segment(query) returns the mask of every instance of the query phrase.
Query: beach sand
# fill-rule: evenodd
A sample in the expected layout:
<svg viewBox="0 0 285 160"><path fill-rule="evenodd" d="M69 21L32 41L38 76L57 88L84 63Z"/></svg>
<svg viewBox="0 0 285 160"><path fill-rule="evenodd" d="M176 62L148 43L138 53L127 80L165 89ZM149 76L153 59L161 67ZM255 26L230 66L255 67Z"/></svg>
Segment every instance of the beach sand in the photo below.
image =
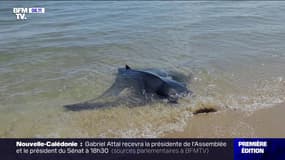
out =
<svg viewBox="0 0 285 160"><path fill-rule="evenodd" d="M204 113L195 115L188 121L186 126L183 132L168 133L163 137L172 138L224 138L247 137L271 137L278 138L285 137L285 103L270 107L264 108L253 111L233 110L232 109L210 113Z"/></svg>

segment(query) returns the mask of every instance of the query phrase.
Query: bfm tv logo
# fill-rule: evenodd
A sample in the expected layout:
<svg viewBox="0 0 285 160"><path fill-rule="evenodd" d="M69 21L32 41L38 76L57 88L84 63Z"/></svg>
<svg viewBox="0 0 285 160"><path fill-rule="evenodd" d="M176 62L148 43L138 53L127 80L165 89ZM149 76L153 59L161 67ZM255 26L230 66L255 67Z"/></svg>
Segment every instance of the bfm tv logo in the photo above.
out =
<svg viewBox="0 0 285 160"><path fill-rule="evenodd" d="M34 7L32 8L13 8L13 12L16 16L16 19L19 20L25 20L27 19L26 14L37 13L45 13L45 8L42 8Z"/></svg>

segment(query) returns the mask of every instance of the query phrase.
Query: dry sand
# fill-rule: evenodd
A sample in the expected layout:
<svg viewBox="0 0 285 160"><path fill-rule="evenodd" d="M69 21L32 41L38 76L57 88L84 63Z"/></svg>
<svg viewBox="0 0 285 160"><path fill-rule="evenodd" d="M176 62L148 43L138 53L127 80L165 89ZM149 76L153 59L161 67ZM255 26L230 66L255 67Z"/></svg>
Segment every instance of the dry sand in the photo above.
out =
<svg viewBox="0 0 285 160"><path fill-rule="evenodd" d="M264 137L285 138L285 103L270 107L261 109L253 111L231 110L220 111L213 113L206 113L195 115L188 121L186 126L183 132L168 133L164 137L171 138L224 138L247 137Z"/></svg>

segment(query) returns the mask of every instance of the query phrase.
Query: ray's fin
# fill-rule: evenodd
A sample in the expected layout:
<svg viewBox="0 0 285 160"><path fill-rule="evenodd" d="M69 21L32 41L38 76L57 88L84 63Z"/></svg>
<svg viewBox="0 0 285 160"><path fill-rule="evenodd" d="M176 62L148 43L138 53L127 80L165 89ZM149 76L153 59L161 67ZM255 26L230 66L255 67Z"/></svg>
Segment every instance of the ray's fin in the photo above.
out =
<svg viewBox="0 0 285 160"><path fill-rule="evenodd" d="M131 69L126 63L125 68L127 70Z"/></svg>

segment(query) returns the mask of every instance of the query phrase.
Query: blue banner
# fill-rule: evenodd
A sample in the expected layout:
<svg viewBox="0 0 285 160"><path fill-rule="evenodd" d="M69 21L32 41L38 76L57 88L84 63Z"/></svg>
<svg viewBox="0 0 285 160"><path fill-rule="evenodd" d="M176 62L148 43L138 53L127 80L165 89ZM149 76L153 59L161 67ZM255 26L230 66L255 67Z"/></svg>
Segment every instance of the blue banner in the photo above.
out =
<svg viewBox="0 0 285 160"><path fill-rule="evenodd" d="M238 138L234 139L234 160L285 160L285 139L262 138L261 138Z"/></svg>
<svg viewBox="0 0 285 160"><path fill-rule="evenodd" d="M285 160L285 139L255 138L217 139L219 138L203 139L188 139L190 138L176 139L167 138L161 139L132 139L128 138L122 139L110 139L106 138L100 139L59 139L49 138L45 139L41 138L23 139L13 138L15 139L0 139L0 155L2 159L9 160L20 159L31 160L35 159L40 160L51 159L64 160L77 159L75 160L94 159L144 159L150 160L153 159L163 159L170 160L175 159L200 160L210 160L214 159L225 160Z"/></svg>

